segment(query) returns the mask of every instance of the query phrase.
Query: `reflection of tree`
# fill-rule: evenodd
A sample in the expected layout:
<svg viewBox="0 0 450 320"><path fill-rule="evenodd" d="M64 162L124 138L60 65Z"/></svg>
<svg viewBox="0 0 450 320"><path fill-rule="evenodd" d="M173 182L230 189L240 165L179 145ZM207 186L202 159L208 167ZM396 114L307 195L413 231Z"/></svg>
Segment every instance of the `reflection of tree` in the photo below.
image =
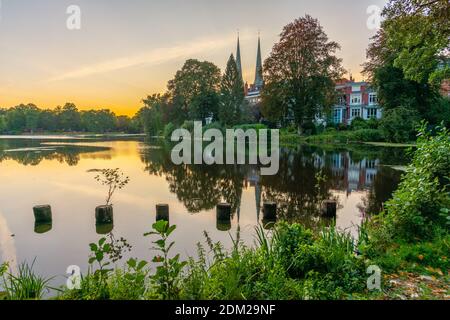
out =
<svg viewBox="0 0 450 320"><path fill-rule="evenodd" d="M378 161L373 150L365 158L362 151L349 150L326 150L311 146L300 146L295 149L282 149L280 155L280 165L278 174L274 176L259 176L258 166L244 165L235 166L231 165L216 165L212 166L200 165L174 165L170 158L171 146L165 145L160 148L142 149L141 159L146 164L146 170L152 174L165 177L169 184L170 191L176 194L190 212L196 212L213 209L217 204L223 200L231 204L234 212L238 209L244 182L250 182L255 188L255 200L257 204L257 212L260 195L263 201L272 201L277 203L279 216L283 220L300 222L313 227L322 223L319 218L321 213L320 203L324 200L333 198L331 190L339 190L350 192L355 188L359 190L367 190L371 183L366 177L375 173L373 190L369 196L375 196L375 204L379 206L390 196L392 191L398 184L398 179L385 169L381 167L380 176L376 175L377 169L375 165ZM320 172L325 178L317 180ZM353 175L349 178L350 170Z"/></svg>
<svg viewBox="0 0 450 320"><path fill-rule="evenodd" d="M383 210L383 206L385 202L391 198L393 193L398 185L400 181L401 176L401 172L395 170L388 167L381 167L378 171L373 183L366 197L364 197L363 202L361 209L364 213L371 214L378 214Z"/></svg>
<svg viewBox="0 0 450 320"><path fill-rule="evenodd" d="M234 166L218 165L211 166L195 165L174 165L170 158L170 149L166 147L160 150L154 149L144 150L142 154L142 160L146 165L146 170L153 174L164 175L169 184L170 191L176 194L190 212L195 213L205 210L212 209L223 200L231 204L235 213L240 202L238 200L242 192L244 173Z"/></svg>
<svg viewBox="0 0 450 320"><path fill-rule="evenodd" d="M332 177L330 171L323 168L323 173L327 178L318 184L318 175L320 168L315 160L318 150L303 147L296 150L283 150L280 159L280 169L278 175L274 176L263 176L261 182L264 187L263 198L277 203L279 208L278 213L281 218L288 221L299 222L311 226L319 223L320 207L320 203L322 199L326 199L331 197L330 190L332 183Z"/></svg>
<svg viewBox="0 0 450 320"><path fill-rule="evenodd" d="M61 163L66 163L70 166L76 166L80 159L80 154L108 150L108 148L89 146L59 145L42 145L40 141L32 140L16 140L0 140L0 162L7 160L13 160L23 165L28 165L35 166L40 164L44 160L56 160Z"/></svg>

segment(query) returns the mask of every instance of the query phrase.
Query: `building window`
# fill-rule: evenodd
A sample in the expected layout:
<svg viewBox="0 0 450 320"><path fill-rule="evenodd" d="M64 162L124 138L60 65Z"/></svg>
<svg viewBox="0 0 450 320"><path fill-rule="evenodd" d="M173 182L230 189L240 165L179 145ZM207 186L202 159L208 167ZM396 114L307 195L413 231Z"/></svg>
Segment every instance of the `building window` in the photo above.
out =
<svg viewBox="0 0 450 320"><path fill-rule="evenodd" d="M359 108L353 108L355 109L351 109L351 115L352 119L359 117L361 117L361 109Z"/></svg>
<svg viewBox="0 0 450 320"><path fill-rule="evenodd" d="M342 122L342 109L335 109L333 113L333 119L334 123L338 124Z"/></svg>
<svg viewBox="0 0 450 320"><path fill-rule="evenodd" d="M368 108L367 111L367 119L376 118L377 118L377 109L375 108Z"/></svg>
<svg viewBox="0 0 450 320"><path fill-rule="evenodd" d="M378 100L377 95L376 93L370 93L369 96L369 104L372 105L378 104Z"/></svg>
<svg viewBox="0 0 450 320"><path fill-rule="evenodd" d="M347 105L346 104L346 97L344 94L343 96L339 96L338 99L338 105L343 106Z"/></svg>
<svg viewBox="0 0 450 320"><path fill-rule="evenodd" d="M375 169L376 165L376 161L374 160L367 160L366 163L366 168L371 169Z"/></svg>
<svg viewBox="0 0 450 320"><path fill-rule="evenodd" d="M351 95L351 105L360 105L361 103L361 95L359 94L355 94L357 95Z"/></svg>

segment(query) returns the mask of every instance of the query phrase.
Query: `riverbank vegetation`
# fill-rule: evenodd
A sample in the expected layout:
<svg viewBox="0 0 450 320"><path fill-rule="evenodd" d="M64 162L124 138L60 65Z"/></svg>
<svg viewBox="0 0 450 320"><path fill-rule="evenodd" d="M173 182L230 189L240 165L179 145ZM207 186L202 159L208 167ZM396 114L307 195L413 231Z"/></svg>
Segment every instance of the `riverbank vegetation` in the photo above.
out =
<svg viewBox="0 0 450 320"><path fill-rule="evenodd" d="M360 227L358 237L353 236L332 226L311 230L299 224L290 224L280 221L271 232L259 227L255 230L255 246L246 246L235 238L232 249L228 250L205 233L205 244L198 244L198 256L183 260L180 255L173 252L173 243L169 240L177 228L164 221L155 222L153 230L144 236L149 237L149 247L154 247L155 255L151 262L131 258L121 267L122 255L130 247L124 239L117 240L113 237L102 238L96 243L90 244L89 271L82 277L79 289L62 288L53 293L55 299L309 299L449 299L450 205L450 135L448 129L440 128L433 136L422 125L411 163L392 199L386 202L382 213L378 215L368 215ZM5 299L41 299L49 287L49 280L32 273L32 266L21 269L22 273L16 274L3 265L0 272ZM367 284L377 267L381 269L380 290L369 290Z"/></svg>
<svg viewBox="0 0 450 320"><path fill-rule="evenodd" d="M139 133L140 129L138 122L135 118L131 118L127 116L119 116L107 109L99 110L95 110L79 111L77 107L71 103L66 103L63 107L59 106L54 109L41 109L33 104L21 104L9 109L0 109L0 134L16 134L46 132L58 132L62 133L73 132L106 133L114 132Z"/></svg>

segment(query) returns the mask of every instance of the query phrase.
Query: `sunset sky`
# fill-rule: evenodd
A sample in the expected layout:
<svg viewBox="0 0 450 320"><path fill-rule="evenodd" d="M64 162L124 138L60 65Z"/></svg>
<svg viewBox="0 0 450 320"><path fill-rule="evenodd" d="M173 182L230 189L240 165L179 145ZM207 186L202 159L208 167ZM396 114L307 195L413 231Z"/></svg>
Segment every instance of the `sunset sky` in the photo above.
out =
<svg viewBox="0 0 450 320"><path fill-rule="evenodd" d="M245 80L252 84L254 78L258 29L260 31L263 58L267 57L284 25L307 13L319 19L330 39L341 43L342 49L339 54L346 69L351 69L355 77L361 81L360 66L365 60L365 52L370 38L377 31L368 29L366 22L369 16L366 11L370 5L384 6L386 0L270 0L163 0L0 0L0 107L11 107L20 103L34 103L42 108L53 108L66 102L73 102L81 109L109 108L119 114L133 115L139 108L145 95L165 91L167 82L189 57L213 62L223 70L230 53L235 53L237 29L240 31L242 56ZM67 8L71 5L78 5L81 9L81 30L70 30L66 28Z"/></svg>

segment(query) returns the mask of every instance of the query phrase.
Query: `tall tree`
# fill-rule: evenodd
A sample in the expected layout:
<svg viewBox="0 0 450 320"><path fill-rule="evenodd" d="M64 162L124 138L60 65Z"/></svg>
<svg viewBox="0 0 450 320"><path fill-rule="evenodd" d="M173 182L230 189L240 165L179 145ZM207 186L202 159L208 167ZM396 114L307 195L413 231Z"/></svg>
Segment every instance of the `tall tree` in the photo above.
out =
<svg viewBox="0 0 450 320"><path fill-rule="evenodd" d="M66 103L62 108L58 106L56 110L58 114L59 124L61 129L65 131L77 131L81 129L81 119L80 114L75 104L71 103Z"/></svg>
<svg viewBox="0 0 450 320"><path fill-rule="evenodd" d="M143 100L144 106L137 112L136 116L145 132L150 135L158 135L163 130L165 121L163 121L164 117L164 113L167 109L169 104L167 95L153 94L155 95L149 96Z"/></svg>
<svg viewBox="0 0 450 320"><path fill-rule="evenodd" d="M244 90L244 84L235 59L233 55L231 55L228 61L226 69L221 81L221 101L219 111L219 119L222 124L227 125L233 125L238 124L242 117L242 109L244 106L245 99Z"/></svg>
<svg viewBox="0 0 450 320"><path fill-rule="evenodd" d="M221 76L219 68L212 63L206 61L202 62L194 59L191 59L186 61L181 70L177 71L174 79L169 81L168 86L168 92L174 104L178 117L187 115L187 119L192 120L203 120L206 113L211 116L217 117L218 103L218 99L213 97L218 94Z"/></svg>
<svg viewBox="0 0 450 320"><path fill-rule="evenodd" d="M281 112L271 110L281 107L283 115L281 119L290 115L298 126L300 131L312 122L317 113L328 109L334 103L335 95L335 82L344 74L341 65L341 60L336 57L336 51L341 48L338 43L329 40L318 20L307 15L285 26L280 36L279 42L274 46L270 55L266 60L264 64L266 86L263 91L263 111L272 115L277 115Z"/></svg>

